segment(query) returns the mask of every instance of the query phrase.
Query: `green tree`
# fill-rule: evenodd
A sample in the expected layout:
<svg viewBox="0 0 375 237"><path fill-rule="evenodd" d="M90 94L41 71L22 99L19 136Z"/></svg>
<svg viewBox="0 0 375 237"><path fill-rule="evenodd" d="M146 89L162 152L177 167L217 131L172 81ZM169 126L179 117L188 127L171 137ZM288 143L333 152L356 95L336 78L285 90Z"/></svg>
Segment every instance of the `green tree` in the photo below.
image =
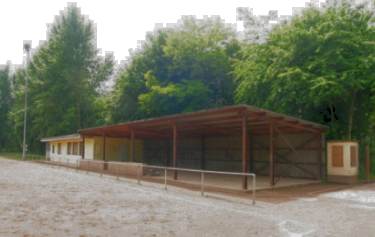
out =
<svg viewBox="0 0 375 237"><path fill-rule="evenodd" d="M291 22L275 28L270 34L265 44L247 46L241 53L241 59L235 63L234 73L239 84L236 91L236 101L254 104L260 106L314 120L331 126L330 132L336 139L341 138L349 139L362 137L363 133L368 134L371 122L370 115L374 113L375 48L373 43L375 39L374 17L372 12L360 7L356 8L344 4L343 6L324 9L308 9L299 17L295 17Z"/></svg>
<svg viewBox="0 0 375 237"><path fill-rule="evenodd" d="M3 68L0 68L0 150L4 150L9 143L10 138L11 140L10 133L11 132L10 127L9 112L11 108L12 104L11 87L11 79L9 71L9 65L7 65Z"/></svg>
<svg viewBox="0 0 375 237"><path fill-rule="evenodd" d="M100 102L101 88L104 81L108 79L113 70L113 57L99 57L96 45L96 37L93 23L81 14L79 9L74 5L70 5L55 20L50 29L47 41L39 47L32 57L31 63L27 70L29 77L29 118L28 141L30 149L38 151L40 146L39 138L43 137L76 132L80 128L96 125L104 121L100 118L103 103ZM16 124L20 119L21 113L17 113L23 106L21 100L24 90L21 76L17 94L17 104L14 108L13 118Z"/></svg>
<svg viewBox="0 0 375 237"><path fill-rule="evenodd" d="M219 18L214 17L201 20L190 17L185 17L175 27L165 28L148 35L142 48L133 53L129 61L117 78L113 98L113 118L115 122L196 110L204 108L215 107L232 104L234 87L231 65L232 61L240 47L239 43L236 39L234 30L228 26Z"/></svg>

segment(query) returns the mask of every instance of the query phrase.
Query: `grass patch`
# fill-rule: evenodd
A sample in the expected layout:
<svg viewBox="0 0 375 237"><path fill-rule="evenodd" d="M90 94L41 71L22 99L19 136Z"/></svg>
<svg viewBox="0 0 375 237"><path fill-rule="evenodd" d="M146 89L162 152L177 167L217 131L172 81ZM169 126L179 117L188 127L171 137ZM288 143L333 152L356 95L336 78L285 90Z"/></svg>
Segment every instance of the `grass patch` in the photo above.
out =
<svg viewBox="0 0 375 237"><path fill-rule="evenodd" d="M9 159L18 160L22 160L22 153L14 153L4 152L0 152L0 157L1 157ZM44 160L45 158L45 156L37 154L27 154L26 159L27 160Z"/></svg>

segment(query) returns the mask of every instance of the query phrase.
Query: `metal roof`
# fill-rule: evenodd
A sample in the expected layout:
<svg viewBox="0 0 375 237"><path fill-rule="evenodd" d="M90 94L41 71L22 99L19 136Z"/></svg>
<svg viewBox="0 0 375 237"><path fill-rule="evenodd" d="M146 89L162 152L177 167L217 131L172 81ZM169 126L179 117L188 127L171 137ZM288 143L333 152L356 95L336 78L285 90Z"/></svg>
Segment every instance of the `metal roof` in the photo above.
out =
<svg viewBox="0 0 375 237"><path fill-rule="evenodd" d="M41 141L42 142L60 141L73 140L82 140L82 138L80 134L78 133L74 133L76 134L71 134L58 136L42 138Z"/></svg>
<svg viewBox="0 0 375 237"><path fill-rule="evenodd" d="M100 136L129 137L131 130L135 132L139 138L167 138L171 136L171 129L173 125L176 125L180 134L188 136L201 135L217 135L234 134L241 131L242 118L246 115L249 131L254 134L264 134L269 132L269 126L271 123L275 125L276 129L286 133L295 133L308 132L321 133L329 128L323 125L294 117L279 113L247 105L235 105L219 108L203 110L194 112L177 114L154 118L133 121L111 125L81 129L78 132L83 135Z"/></svg>

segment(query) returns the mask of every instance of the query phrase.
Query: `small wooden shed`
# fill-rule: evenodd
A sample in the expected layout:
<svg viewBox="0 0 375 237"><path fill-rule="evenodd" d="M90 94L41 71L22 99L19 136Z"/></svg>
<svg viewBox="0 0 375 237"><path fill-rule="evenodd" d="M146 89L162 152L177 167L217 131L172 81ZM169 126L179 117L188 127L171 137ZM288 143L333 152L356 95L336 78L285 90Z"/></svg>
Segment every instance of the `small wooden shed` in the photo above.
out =
<svg viewBox="0 0 375 237"><path fill-rule="evenodd" d="M332 182L341 183L347 183L349 184L357 182L359 162L358 159L358 142L352 141L331 141L327 143L327 153L328 161L327 165L328 181Z"/></svg>

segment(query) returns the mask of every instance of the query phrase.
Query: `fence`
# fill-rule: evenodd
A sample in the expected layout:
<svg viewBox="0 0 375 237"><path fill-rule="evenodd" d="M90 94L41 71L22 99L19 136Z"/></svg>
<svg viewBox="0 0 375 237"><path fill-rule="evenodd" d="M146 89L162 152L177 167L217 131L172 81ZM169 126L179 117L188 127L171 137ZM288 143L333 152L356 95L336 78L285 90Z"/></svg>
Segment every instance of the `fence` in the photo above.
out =
<svg viewBox="0 0 375 237"><path fill-rule="evenodd" d="M228 175L252 177L252 203L255 204L256 194L256 175L252 173L240 173L234 172L214 171L205 170L189 169L170 167L152 166L150 165L141 165L146 168L163 169L164 171L164 188L167 189L167 172L170 171L179 171L195 173L199 173L200 175L200 191L202 196L204 196L205 188L205 174L215 174Z"/></svg>
<svg viewBox="0 0 375 237"><path fill-rule="evenodd" d="M200 174L200 180L199 184L200 190L201 195L204 196L207 185L205 177L208 174L225 175L245 177L252 177L252 193L251 197L253 206L256 202L256 175L253 173L231 172L191 169L172 167L159 166L149 165L141 163L131 163L111 161L85 160L77 160L75 164L75 168L80 169L86 170L86 172L91 171L98 172L102 175L107 174L115 175L118 180L120 176L129 176L137 179L137 183L140 184L145 172L152 173L156 170L158 175L163 175L164 190L167 190L168 186L168 171L179 172L177 171L191 173ZM65 162L61 160L62 163L66 165L72 166L72 164L69 160L65 160ZM173 182L178 182L177 180L173 180Z"/></svg>

